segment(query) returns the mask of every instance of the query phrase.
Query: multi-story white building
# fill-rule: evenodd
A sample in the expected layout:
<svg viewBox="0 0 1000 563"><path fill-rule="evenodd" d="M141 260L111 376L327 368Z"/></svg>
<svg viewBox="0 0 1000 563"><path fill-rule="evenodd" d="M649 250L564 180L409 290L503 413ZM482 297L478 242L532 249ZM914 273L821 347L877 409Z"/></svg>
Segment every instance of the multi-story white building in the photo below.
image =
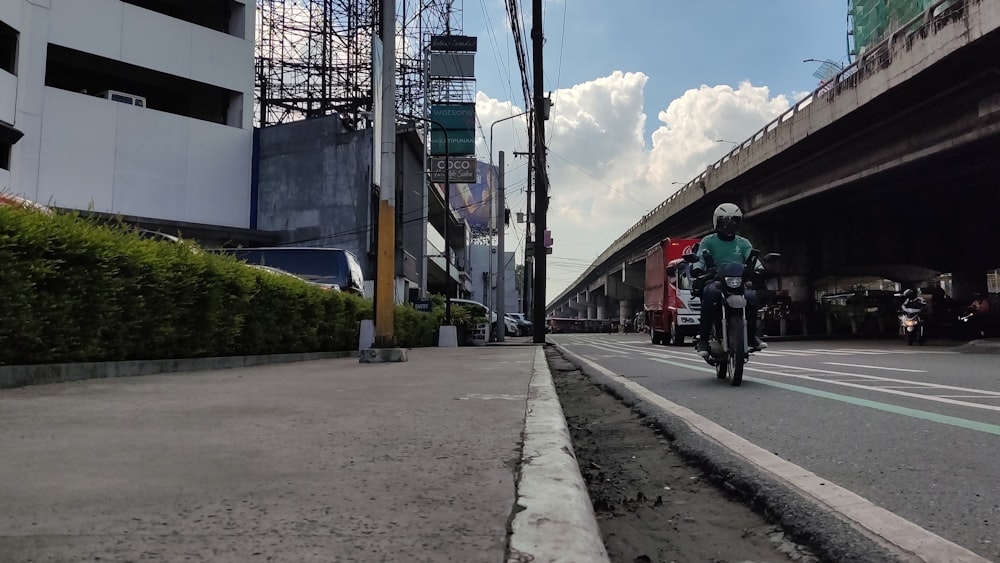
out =
<svg viewBox="0 0 1000 563"><path fill-rule="evenodd" d="M245 228L250 228L253 126L254 5L246 0L1 0L0 5L0 188L58 207L84 209L167 221Z"/></svg>

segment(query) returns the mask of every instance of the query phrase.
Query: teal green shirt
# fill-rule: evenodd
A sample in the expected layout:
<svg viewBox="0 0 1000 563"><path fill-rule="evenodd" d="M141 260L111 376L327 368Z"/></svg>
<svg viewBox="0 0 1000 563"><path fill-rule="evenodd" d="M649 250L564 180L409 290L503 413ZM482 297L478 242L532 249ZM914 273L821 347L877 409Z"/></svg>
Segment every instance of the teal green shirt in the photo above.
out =
<svg viewBox="0 0 1000 563"><path fill-rule="evenodd" d="M713 233L701 239L698 252L700 260L695 267L704 270L708 269L705 263L704 254L707 253L711 255L717 267L727 263L745 263L752 249L752 245L748 239L737 235L733 240L728 241L721 239L717 234Z"/></svg>

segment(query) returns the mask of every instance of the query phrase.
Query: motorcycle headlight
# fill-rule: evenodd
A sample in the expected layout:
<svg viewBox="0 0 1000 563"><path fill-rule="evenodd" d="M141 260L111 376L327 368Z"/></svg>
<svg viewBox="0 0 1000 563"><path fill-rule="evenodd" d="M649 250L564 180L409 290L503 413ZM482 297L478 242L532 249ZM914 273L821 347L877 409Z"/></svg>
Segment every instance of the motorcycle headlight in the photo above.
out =
<svg viewBox="0 0 1000 563"><path fill-rule="evenodd" d="M742 277L725 277L725 281L726 285L730 288L738 288L742 283Z"/></svg>
<svg viewBox="0 0 1000 563"><path fill-rule="evenodd" d="M913 320L909 320L909 319L905 321L905 326L915 326L916 324L917 323Z"/></svg>

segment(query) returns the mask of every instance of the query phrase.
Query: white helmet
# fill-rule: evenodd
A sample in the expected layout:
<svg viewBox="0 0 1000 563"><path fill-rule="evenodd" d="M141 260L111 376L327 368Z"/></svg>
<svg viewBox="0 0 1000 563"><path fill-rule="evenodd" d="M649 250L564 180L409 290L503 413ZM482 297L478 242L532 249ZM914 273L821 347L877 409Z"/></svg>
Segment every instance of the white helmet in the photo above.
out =
<svg viewBox="0 0 1000 563"><path fill-rule="evenodd" d="M736 235L742 223L742 212L738 206L732 203L723 203L716 208L713 215L713 226L716 232L724 237L732 237Z"/></svg>

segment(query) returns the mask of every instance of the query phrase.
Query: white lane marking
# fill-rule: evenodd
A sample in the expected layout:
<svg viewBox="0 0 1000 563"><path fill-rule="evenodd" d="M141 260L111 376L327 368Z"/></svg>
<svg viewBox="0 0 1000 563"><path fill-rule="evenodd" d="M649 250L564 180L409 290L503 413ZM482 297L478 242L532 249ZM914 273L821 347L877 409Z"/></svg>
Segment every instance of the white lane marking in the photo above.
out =
<svg viewBox="0 0 1000 563"><path fill-rule="evenodd" d="M521 396L508 394L469 394L469 395L458 397L458 400L468 400L472 399L489 400L504 400L523 401L525 397Z"/></svg>
<svg viewBox="0 0 1000 563"><path fill-rule="evenodd" d="M933 389L935 388L924 385L916 384L914 385L880 385L876 388L883 389ZM942 395L934 395L937 397L942 397Z"/></svg>
<svg viewBox="0 0 1000 563"><path fill-rule="evenodd" d="M915 524L830 481L823 478L754 444L695 412L660 396L639 384L612 372L592 361L581 358L588 366L620 384L646 401L680 418L694 430L715 440L743 458L832 510L842 515L884 540L893 547L918 556L925 561L934 561L960 563L989 563L986 559ZM556 342L557 347L565 354L578 357L563 346Z"/></svg>
<svg viewBox="0 0 1000 563"><path fill-rule="evenodd" d="M767 350L755 353L764 356L784 356L807 357L815 354L807 351L797 350L777 350L769 348Z"/></svg>
<svg viewBox="0 0 1000 563"><path fill-rule="evenodd" d="M854 364L833 362L823 362L824 364L841 366L866 368L873 369L880 369L885 370L906 372L921 373L927 373L926 370L911 369L903 368L897 368L878 366L858 364Z"/></svg>
<svg viewBox="0 0 1000 563"><path fill-rule="evenodd" d="M941 403L1000 412L1000 406L987 405L956 400L933 395L927 395L871 385L864 385L847 381L831 379L822 379L811 375L783 373L778 371L757 368L747 365L745 370L791 378L800 379L834 385L839 385L853 388L921 399ZM1000 396L1000 393L991 391L927 383L924 388L931 389L948 389L981 394L991 396ZM894 380L890 378L881 378L859 374L835 372L843 376L860 377L859 381L870 383L874 380L879 381L893 381L901 383L911 384L914 382L903 380ZM781 368L785 366L770 364L756 364ZM808 371L813 371L809 368L802 368Z"/></svg>
<svg viewBox="0 0 1000 563"><path fill-rule="evenodd" d="M921 399L941 403L993 411L1000 411L1000 406L957 400L953 397L909 392L880 385L884 383L900 383L909 387L918 384L920 390L949 390L975 394L975 398L1000 398L1000 392L932 383L919 383L909 380L812 368L788 366L769 363L755 362L746 366L746 370L778 376L843 386L868 391L878 392ZM677 351L662 351L646 346L640 346L635 349L640 354L655 357L689 361L699 363L704 361L693 352ZM782 370L793 369L797 371L810 373L789 373L772 369L762 369L753 366L765 366ZM847 377L852 379L843 380L833 379L837 377Z"/></svg>

